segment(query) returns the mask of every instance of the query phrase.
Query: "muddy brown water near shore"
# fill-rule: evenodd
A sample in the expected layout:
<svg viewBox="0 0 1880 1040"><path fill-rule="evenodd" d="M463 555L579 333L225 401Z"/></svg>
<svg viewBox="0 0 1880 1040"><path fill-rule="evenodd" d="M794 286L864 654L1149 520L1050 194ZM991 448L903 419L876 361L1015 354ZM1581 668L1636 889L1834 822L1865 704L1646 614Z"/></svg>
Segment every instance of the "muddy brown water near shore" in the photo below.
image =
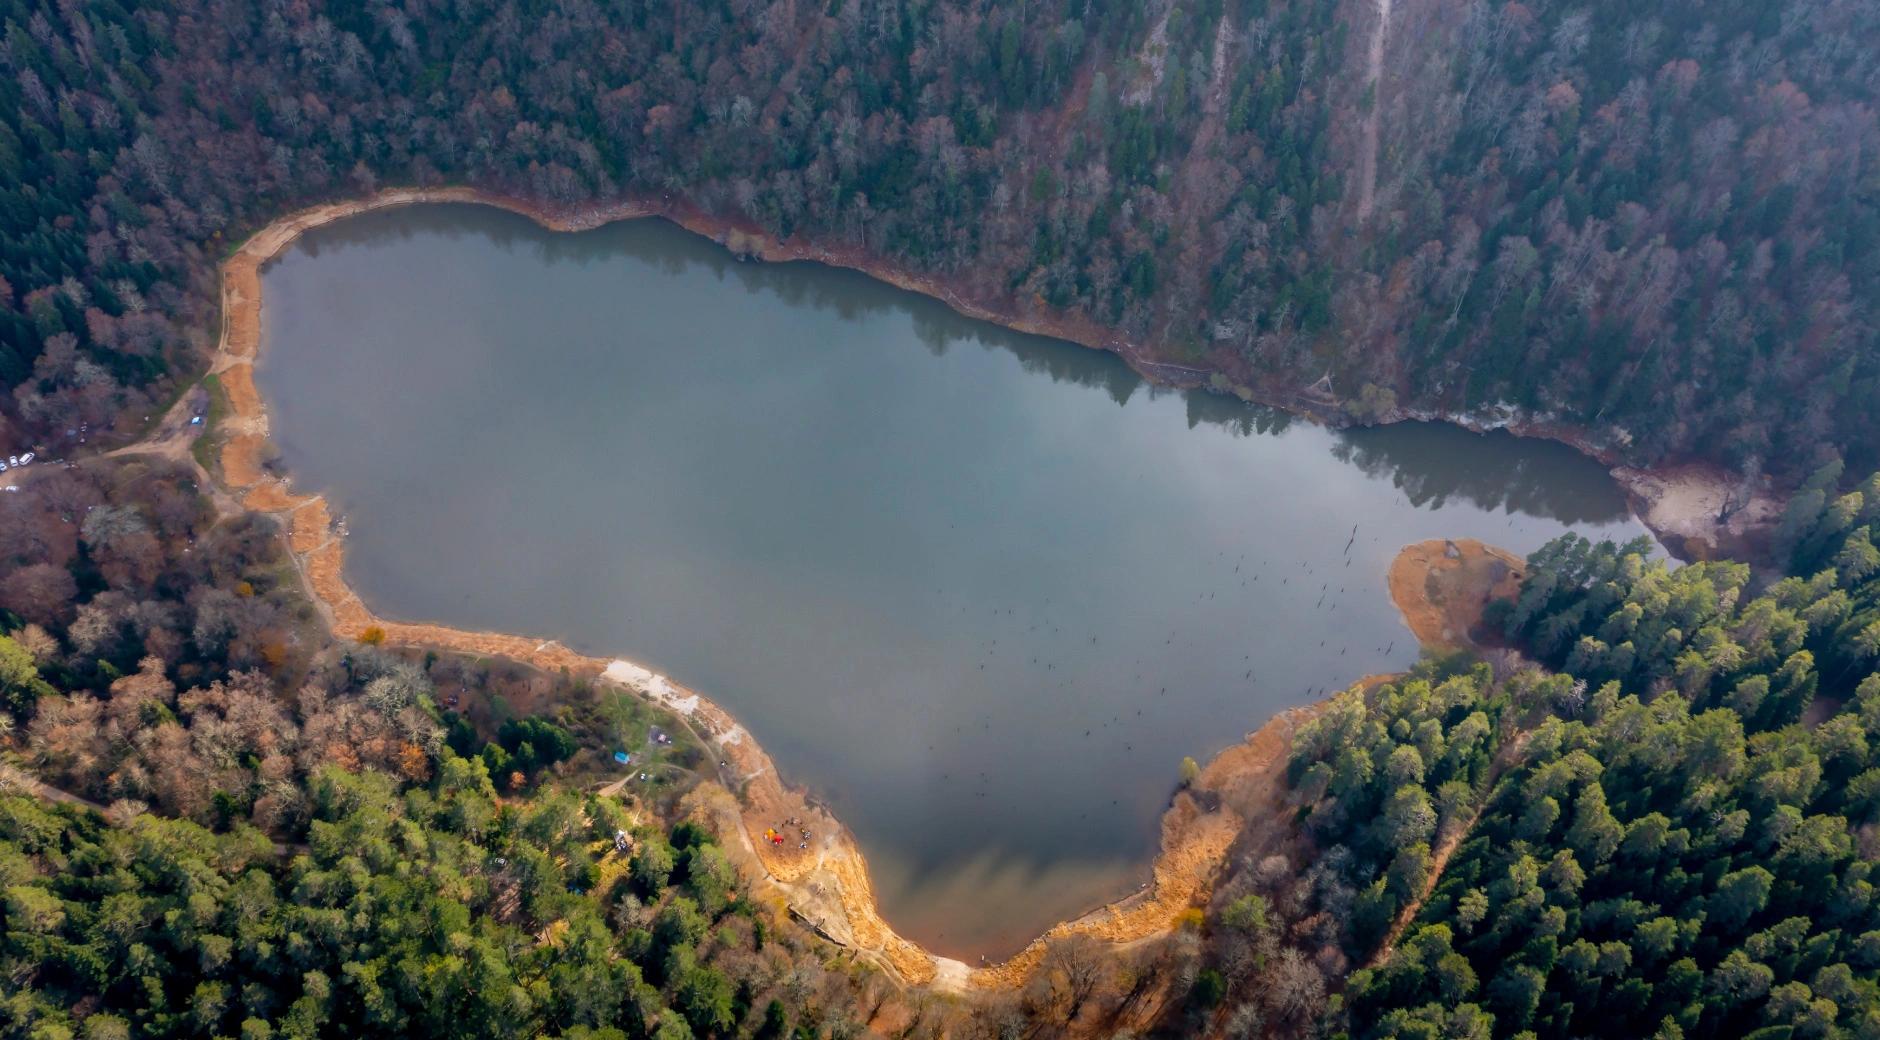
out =
<svg viewBox="0 0 1880 1040"><path fill-rule="evenodd" d="M267 271L260 384L286 468L348 519L347 577L379 615L555 636L593 655L627 654L712 695L755 734L786 776L825 797L865 849L887 919L942 954L1007 953L1055 922L1132 888L1146 869L1181 756L1207 758L1274 713L1364 674L1402 669L1416 648L1383 589L1397 547L1427 537L1476 536L1524 553L1571 525L1593 536L1642 534L1599 465L1557 445L1413 424L1339 434L1225 398L1148 388L1115 357L961 318L934 302L819 264L742 265L712 243L652 220L561 236L484 207L428 206L367 214L307 233Z"/></svg>

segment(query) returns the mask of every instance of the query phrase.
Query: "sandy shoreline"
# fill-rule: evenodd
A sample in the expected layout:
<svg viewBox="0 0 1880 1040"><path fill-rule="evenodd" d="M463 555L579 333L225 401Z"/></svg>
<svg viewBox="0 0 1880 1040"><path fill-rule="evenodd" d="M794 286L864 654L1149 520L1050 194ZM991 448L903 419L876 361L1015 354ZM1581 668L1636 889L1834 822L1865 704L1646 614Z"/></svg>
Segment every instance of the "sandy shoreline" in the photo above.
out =
<svg viewBox="0 0 1880 1040"><path fill-rule="evenodd" d="M337 637L356 640L370 628L383 630L385 642L507 658L619 685L686 717L714 746L722 763L721 779L737 798L713 800L763 873L762 881L809 925L910 983L955 990L1018 986L1043 957L1046 941L1078 932L1123 945L1168 932L1183 911L1205 900L1220 862L1252 819L1284 819L1284 765L1294 727L1318 710L1315 704L1283 713L1209 763L1192 791L1177 792L1162 821L1162 843L1147 888L1050 930L1003 964L979 969L931 953L896 932L880 915L861 850L837 820L784 783L765 751L737 721L710 699L629 661L583 656L553 641L380 619L343 578L344 551L323 498L295 493L288 480L266 472L268 417L252 376L262 331L261 268L307 230L359 213L416 203L475 202L522 214L553 230L582 231L619 220L658 215L723 243L736 252L772 260L812 260L857 269L902 288L931 295L970 316L1115 352L1146 378L1198 384L1207 373L1144 359L1138 349L1102 330L1054 321L1022 321L964 300L938 285L844 254L770 240L695 213L634 202L555 215L525 203L462 188L388 190L360 200L317 206L285 217L256 232L222 265L222 335L209 369L220 378L231 412L221 425L220 479L251 510L277 514L283 521L292 558ZM751 835L785 817L801 817L821 839L809 850L774 848ZM1193 794L1231 790L1237 795L1207 810ZM1261 806L1255 816L1226 806ZM1391 587L1397 599L1398 572L1393 564Z"/></svg>
<svg viewBox="0 0 1880 1040"><path fill-rule="evenodd" d="M1237 813L1204 810L1189 792L1178 793L1162 824L1162 846L1146 889L1057 926L1002 964L980 969L932 954L894 931L880 915L862 853L841 823L786 785L760 745L725 711L708 698L630 661L583 656L553 641L384 619L374 614L344 580L344 544L332 534L329 507L320 496L297 494L287 480L266 473L268 418L252 376L261 341L261 269L302 232L366 211L415 203L478 202L517 212L555 230L578 230L654 213L645 206L630 205L553 217L527 205L462 189L387 191L364 200L316 207L278 220L245 242L223 265L223 335L210 370L220 378L229 402L219 479L240 494L244 507L281 516L293 557L314 598L339 638L357 639L372 627L383 631L384 642L503 657L623 686L689 719L713 744L722 763L722 779L739 794L729 823L792 912L833 940L860 952L907 982L958 990L1015 986L1043 957L1047 940L1079 932L1122 944L1164 933L1174 927L1177 916L1204 897L1217 866L1246 823ZM1197 786L1243 778L1249 768L1279 777L1293 727L1314 709L1289 711L1212 762ZM810 850L778 849L750 838L771 820L799 816L826 837Z"/></svg>
<svg viewBox="0 0 1880 1040"><path fill-rule="evenodd" d="M1477 649L1485 643L1481 629L1485 604L1496 598L1511 598L1518 593L1526 564L1519 556L1473 539L1435 539L1403 546L1388 570L1390 596L1421 645L1427 649Z"/></svg>

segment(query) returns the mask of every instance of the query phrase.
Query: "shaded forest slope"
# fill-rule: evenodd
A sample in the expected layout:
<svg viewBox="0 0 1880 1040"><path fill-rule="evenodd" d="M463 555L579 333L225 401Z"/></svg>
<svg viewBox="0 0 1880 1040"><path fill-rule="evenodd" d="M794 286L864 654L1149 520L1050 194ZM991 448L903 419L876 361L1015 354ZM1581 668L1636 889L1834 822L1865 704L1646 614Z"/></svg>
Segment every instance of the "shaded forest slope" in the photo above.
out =
<svg viewBox="0 0 1880 1040"><path fill-rule="evenodd" d="M429 2L49 4L9 0L0 19L0 425L0 442L45 443L152 411L207 349L216 262L231 242L287 208L398 184L468 184L564 210L637 198L891 264L1007 316L1106 330L1134 353L1212 374L1214 385L1356 422L1435 414L1554 433L1634 464L1698 456L1789 477L1831 454L1871 462L1880 436L1861 413L1880 385L1870 294L1880 243L1875 197L1876 9L1861 3L1662 2L1645 18L1615 0L1568 5L1439 1L1395 9L1350 2L1048 0L1021 8L978 2Z"/></svg>

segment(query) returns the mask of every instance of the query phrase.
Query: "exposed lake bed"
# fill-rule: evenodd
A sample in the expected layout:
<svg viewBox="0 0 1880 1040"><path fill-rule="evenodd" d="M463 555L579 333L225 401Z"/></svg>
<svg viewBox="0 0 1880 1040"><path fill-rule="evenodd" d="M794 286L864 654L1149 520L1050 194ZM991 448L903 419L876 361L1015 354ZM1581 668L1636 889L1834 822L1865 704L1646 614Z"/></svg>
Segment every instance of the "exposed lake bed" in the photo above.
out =
<svg viewBox="0 0 1880 1040"><path fill-rule="evenodd" d="M964 319L934 302L820 265L741 265L711 242L647 220L567 237L488 208L428 207L371 213L306 234L269 271L262 384L285 467L349 518L348 577L378 612L484 629L550 634L589 654L624 653L712 693L761 739L785 775L824 796L867 849L886 914L900 930L943 952L1008 951L1051 923L1130 888L1143 873L1182 756L1207 757L1278 711L1367 673L1402 669L1417 649L1383 592L1388 561L1403 542L1470 535L1525 553L1571 525L1595 537L1642 534L1604 470L1562 446L1418 424L1340 433L1221 397L1151 388L1114 357Z"/></svg>

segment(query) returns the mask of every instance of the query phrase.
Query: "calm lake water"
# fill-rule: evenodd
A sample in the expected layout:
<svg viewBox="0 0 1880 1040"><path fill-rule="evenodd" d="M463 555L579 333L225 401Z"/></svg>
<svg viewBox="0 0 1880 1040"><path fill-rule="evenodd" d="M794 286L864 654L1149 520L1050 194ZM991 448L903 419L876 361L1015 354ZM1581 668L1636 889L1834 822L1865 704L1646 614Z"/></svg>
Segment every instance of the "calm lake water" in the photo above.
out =
<svg viewBox="0 0 1880 1040"><path fill-rule="evenodd" d="M348 577L382 615L554 637L587 654L628 656L709 694L754 731L788 778L827 798L866 850L887 918L909 936L955 956L1007 953L1054 923L1142 882L1183 755L1204 760L1278 712L1369 673L1407 668L1418 650L1386 595L1386 567L1400 545L1425 538L1474 536L1525 553L1565 530L1623 538L1643 533L1602 468L1562 446L1423 424L1340 434L1222 397L1151 388L1113 356L968 320L927 299L818 264L739 264L715 244L655 220L560 236L491 208L441 205L370 213L308 234L265 273L267 350L259 376L284 460L302 488L324 490L349 522Z"/></svg>

